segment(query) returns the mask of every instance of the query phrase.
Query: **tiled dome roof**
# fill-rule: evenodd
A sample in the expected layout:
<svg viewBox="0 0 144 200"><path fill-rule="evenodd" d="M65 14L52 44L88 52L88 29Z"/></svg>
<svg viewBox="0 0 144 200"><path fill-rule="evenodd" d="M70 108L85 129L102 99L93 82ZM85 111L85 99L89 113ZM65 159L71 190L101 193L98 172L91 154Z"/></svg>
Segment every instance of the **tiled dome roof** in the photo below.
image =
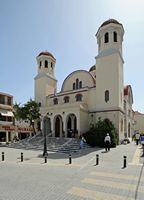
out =
<svg viewBox="0 0 144 200"><path fill-rule="evenodd" d="M49 52L47 51L43 51L45 52L41 52L38 56L38 57L42 55L49 56L50 56L55 59L53 55Z"/></svg>
<svg viewBox="0 0 144 200"><path fill-rule="evenodd" d="M89 70L89 72L96 70L96 66L94 64Z"/></svg>
<svg viewBox="0 0 144 200"><path fill-rule="evenodd" d="M111 23L116 24L122 25L116 20L114 19L108 19L110 20L106 20L105 23L104 21L100 27L102 27L106 25Z"/></svg>
<svg viewBox="0 0 144 200"><path fill-rule="evenodd" d="M124 87L124 95L128 95L128 91L129 85L128 85Z"/></svg>

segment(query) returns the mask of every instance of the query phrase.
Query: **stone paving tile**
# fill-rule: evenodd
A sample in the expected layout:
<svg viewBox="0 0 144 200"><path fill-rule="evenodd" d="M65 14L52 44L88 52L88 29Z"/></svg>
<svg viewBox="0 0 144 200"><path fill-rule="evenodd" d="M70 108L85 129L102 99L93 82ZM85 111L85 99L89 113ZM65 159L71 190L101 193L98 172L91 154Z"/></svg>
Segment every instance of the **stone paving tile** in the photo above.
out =
<svg viewBox="0 0 144 200"><path fill-rule="evenodd" d="M24 155L24 162L20 163L20 156L21 150L5 148L0 148L0 152L5 151L6 158L5 162L0 161L0 200L66 200L88 200L92 199L101 200L113 200L111 199L120 200L144 200L144 195L143 191L144 185L144 181L143 162L143 158L138 159L141 153L140 145L138 147L133 143L126 145L121 145L107 153L105 153L103 149L94 149L88 153L86 150L80 152L76 154L72 154L72 164L68 165L68 155L62 154L57 154L49 152L48 163L44 164L44 159L41 157L42 153L41 151L31 151L27 150L23 151ZM123 169L123 156L127 155L127 167ZM99 154L99 165L96 166L96 154Z"/></svg>
<svg viewBox="0 0 144 200"><path fill-rule="evenodd" d="M70 190L67 192L76 196L85 197L86 199L101 200L134 200L134 199L130 197L126 197L113 194L105 193L98 192L93 190L89 190L84 188L78 187L72 187L71 190Z"/></svg>

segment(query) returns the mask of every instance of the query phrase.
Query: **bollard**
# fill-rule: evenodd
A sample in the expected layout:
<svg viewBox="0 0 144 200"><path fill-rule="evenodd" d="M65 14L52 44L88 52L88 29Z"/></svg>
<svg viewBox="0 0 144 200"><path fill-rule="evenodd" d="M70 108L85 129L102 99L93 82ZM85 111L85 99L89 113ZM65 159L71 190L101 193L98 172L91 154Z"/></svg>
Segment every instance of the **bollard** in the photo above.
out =
<svg viewBox="0 0 144 200"><path fill-rule="evenodd" d="M70 153L69 155L69 164L73 163L72 162L72 158Z"/></svg>
<svg viewBox="0 0 144 200"><path fill-rule="evenodd" d="M123 168L126 168L127 166L127 156L123 156L123 160L124 158L123 163Z"/></svg>
<svg viewBox="0 0 144 200"><path fill-rule="evenodd" d="M99 156L100 155L96 154L96 165L99 165Z"/></svg>
<svg viewBox="0 0 144 200"><path fill-rule="evenodd" d="M2 152L2 161L4 161L4 152Z"/></svg>
<svg viewBox="0 0 144 200"><path fill-rule="evenodd" d="M45 162L46 164L47 162L47 154L46 152L44 156Z"/></svg>
<svg viewBox="0 0 144 200"><path fill-rule="evenodd" d="M21 162L23 162L23 153L21 151Z"/></svg>

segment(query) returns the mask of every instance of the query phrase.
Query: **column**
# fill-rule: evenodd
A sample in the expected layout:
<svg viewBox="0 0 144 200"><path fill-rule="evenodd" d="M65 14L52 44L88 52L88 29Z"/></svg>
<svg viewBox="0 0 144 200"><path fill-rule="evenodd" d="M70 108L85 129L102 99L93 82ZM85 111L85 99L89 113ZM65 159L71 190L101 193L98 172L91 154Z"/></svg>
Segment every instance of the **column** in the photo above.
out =
<svg viewBox="0 0 144 200"><path fill-rule="evenodd" d="M79 115L81 114L77 115L76 114L77 120L77 124L78 136L82 135L81 134L80 129L80 119Z"/></svg>
<svg viewBox="0 0 144 200"><path fill-rule="evenodd" d="M62 121L63 123L62 118L60 118L60 136L61 138L63 133L61 132L63 131L62 128L63 128L62 125Z"/></svg>
<svg viewBox="0 0 144 200"><path fill-rule="evenodd" d="M55 129L54 118L51 118L51 125L52 137L55 137Z"/></svg>
<svg viewBox="0 0 144 200"><path fill-rule="evenodd" d="M76 116L71 116L71 128L73 132L74 130L74 117Z"/></svg>
<svg viewBox="0 0 144 200"><path fill-rule="evenodd" d="M66 123L66 119L64 118L63 118L63 127L64 133L64 137L68 137L67 136Z"/></svg>

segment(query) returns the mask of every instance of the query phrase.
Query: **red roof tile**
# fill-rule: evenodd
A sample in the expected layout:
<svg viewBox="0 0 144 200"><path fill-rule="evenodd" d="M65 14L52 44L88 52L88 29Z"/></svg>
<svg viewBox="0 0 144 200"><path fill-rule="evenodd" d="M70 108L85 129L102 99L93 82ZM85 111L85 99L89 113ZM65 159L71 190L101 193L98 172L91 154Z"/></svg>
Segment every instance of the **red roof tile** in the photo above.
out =
<svg viewBox="0 0 144 200"><path fill-rule="evenodd" d="M41 52L38 56L38 57L42 55L49 56L50 56L56 60L52 54L50 52L46 51L45 52Z"/></svg>
<svg viewBox="0 0 144 200"><path fill-rule="evenodd" d="M113 19L109 19L102 23L103 24L99 27L102 27L108 24L112 23L121 25L117 20Z"/></svg>

